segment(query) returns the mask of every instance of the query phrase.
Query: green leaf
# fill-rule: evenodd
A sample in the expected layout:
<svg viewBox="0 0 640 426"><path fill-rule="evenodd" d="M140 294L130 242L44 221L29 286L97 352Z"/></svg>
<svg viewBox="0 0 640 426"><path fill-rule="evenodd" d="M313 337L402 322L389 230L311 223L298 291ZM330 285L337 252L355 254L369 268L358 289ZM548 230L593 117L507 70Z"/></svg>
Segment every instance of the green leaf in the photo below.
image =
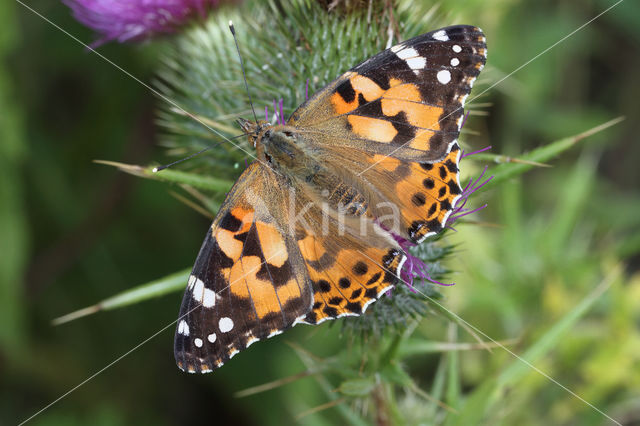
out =
<svg viewBox="0 0 640 426"><path fill-rule="evenodd" d="M498 344L491 342L474 343L458 342L449 342L435 341L416 339L411 339L401 344L399 351L399 358L403 358L411 356L415 356L446 352L455 351L485 350L488 348L493 348L498 346ZM513 343L513 339L497 343L504 345Z"/></svg>
<svg viewBox="0 0 640 426"><path fill-rule="evenodd" d="M544 252L552 259L557 259L566 247L566 242L570 237L584 213L585 206L593 196L597 170L597 161L594 156L584 153L564 179L562 187L557 188L559 195L548 229L548 237L544 242L545 248Z"/></svg>
<svg viewBox="0 0 640 426"><path fill-rule="evenodd" d="M345 395L355 397L361 397L368 396L371 392L375 386L375 380L371 377L366 378L350 379L342 382L339 386L338 391Z"/></svg>
<svg viewBox="0 0 640 426"><path fill-rule="evenodd" d="M154 173L154 168L101 160L95 160L95 163L113 166L124 172L134 175L166 182L180 184L185 184L199 189L220 192L225 192L229 190L233 184L233 181L224 179L217 178L210 176L204 176L199 174L169 169L165 169Z"/></svg>
<svg viewBox="0 0 640 426"><path fill-rule="evenodd" d="M412 378L409 375L400 365L399 363L393 363L385 366L381 371L381 375L387 382L396 384L405 387L413 387L414 385Z"/></svg>
<svg viewBox="0 0 640 426"><path fill-rule="evenodd" d="M530 373L533 367L529 365L542 357L551 351L560 342L562 338L595 303L612 284L622 271L621 266L617 265L600 284L570 311L559 320L518 358L515 360L499 375L497 384L502 387L510 385L524 377L525 375Z"/></svg>
<svg viewBox="0 0 640 426"><path fill-rule="evenodd" d="M314 378L329 400L338 404L335 406L336 410L341 414L346 423L356 426L365 426L368 424L363 420L347 406L343 402L338 403L339 399L336 393L328 380L323 375L313 375ZM305 351L297 347L292 346L294 350L307 369L311 371L317 363L317 361L309 356Z"/></svg>
<svg viewBox="0 0 640 426"><path fill-rule="evenodd" d="M206 176L175 170L166 170L166 169L153 174L156 178L156 179L168 182L186 184L195 187L199 189L222 192L225 192L229 190L233 184L233 181L217 178L210 176Z"/></svg>
<svg viewBox="0 0 640 426"><path fill-rule="evenodd" d="M451 351L446 354L448 360L447 364L448 368L446 395L446 403L454 409L459 407L460 403L461 385L459 361L459 355L457 351ZM458 336L458 329L454 323L449 323L448 334L449 341L453 343L457 342Z"/></svg>
<svg viewBox="0 0 640 426"><path fill-rule="evenodd" d="M53 325L59 325L101 311L111 310L123 307L182 290L185 288L191 269L192 268L188 268L162 278L119 293L96 304L65 315L51 321Z"/></svg>
<svg viewBox="0 0 640 426"><path fill-rule="evenodd" d="M518 157L524 162L503 163L489 170L489 174L493 176L492 180L480 190L483 191L516 176L522 174L537 166L530 163L543 163L552 159L574 146L581 140L593 135L623 121L625 117L618 117L579 134L565 138L559 140L540 147ZM486 158L483 154L477 154L476 158L481 159Z"/></svg>
<svg viewBox="0 0 640 426"><path fill-rule="evenodd" d="M437 401L441 400L444 393L445 388L445 384L446 374L448 370L448 361L446 356L441 356L438 365L437 370L436 370L431 389L431 395L434 399L427 403L427 408L428 418L431 419L436 415L439 404L438 405Z"/></svg>

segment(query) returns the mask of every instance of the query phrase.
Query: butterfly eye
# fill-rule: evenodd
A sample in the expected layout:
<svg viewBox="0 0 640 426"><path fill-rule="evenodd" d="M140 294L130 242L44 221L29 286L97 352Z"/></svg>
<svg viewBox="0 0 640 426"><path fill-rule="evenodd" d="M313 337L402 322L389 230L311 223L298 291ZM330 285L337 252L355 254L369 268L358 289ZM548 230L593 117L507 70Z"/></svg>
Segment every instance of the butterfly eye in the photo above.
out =
<svg viewBox="0 0 640 426"><path fill-rule="evenodd" d="M285 136L289 137L293 137L293 132L289 131L285 131L283 132Z"/></svg>

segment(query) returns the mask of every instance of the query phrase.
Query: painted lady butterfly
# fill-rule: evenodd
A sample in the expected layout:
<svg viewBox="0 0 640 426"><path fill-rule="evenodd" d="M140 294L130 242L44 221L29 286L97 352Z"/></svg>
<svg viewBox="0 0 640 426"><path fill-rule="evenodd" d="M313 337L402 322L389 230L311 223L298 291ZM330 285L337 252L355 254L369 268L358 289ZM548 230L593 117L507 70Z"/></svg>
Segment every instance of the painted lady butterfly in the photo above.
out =
<svg viewBox="0 0 640 426"><path fill-rule="evenodd" d="M180 369L194 373L210 372L253 343L275 335L299 323L316 324L329 319L362 314L369 305L394 285L407 256L392 235L417 243L441 231L461 193L458 164L461 151L456 143L464 116L462 106L486 60L485 37L479 27L452 26L412 38L374 56L337 78L298 108L284 125L238 120L256 149L257 160L250 164L232 188L206 236L185 290L175 337L175 358Z"/></svg>

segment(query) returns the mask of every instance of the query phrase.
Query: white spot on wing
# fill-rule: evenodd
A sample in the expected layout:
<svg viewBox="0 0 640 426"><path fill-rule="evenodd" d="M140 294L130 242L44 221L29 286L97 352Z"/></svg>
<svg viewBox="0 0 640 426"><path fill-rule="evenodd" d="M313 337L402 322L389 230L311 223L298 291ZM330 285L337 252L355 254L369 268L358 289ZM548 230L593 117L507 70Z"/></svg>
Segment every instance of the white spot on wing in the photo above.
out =
<svg viewBox="0 0 640 426"><path fill-rule="evenodd" d="M218 324L220 331L224 333L228 332L233 329L234 325L232 318L224 317L220 319Z"/></svg>
<svg viewBox="0 0 640 426"><path fill-rule="evenodd" d="M406 62L411 69L414 70L414 73L418 74L418 70L421 70L425 68L426 64L426 59L423 57L414 57L416 58L407 59Z"/></svg>
<svg viewBox="0 0 640 426"><path fill-rule="evenodd" d="M191 274L188 280L188 289L191 290L192 290L195 283L197 279L198 278Z"/></svg>
<svg viewBox="0 0 640 426"><path fill-rule="evenodd" d="M189 328L185 320L181 320L178 325L178 334L181 334L185 336L189 336Z"/></svg>
<svg viewBox="0 0 640 426"><path fill-rule="evenodd" d="M403 44L399 44L394 46L393 46L389 49L393 52L396 53L401 50L404 49L404 45Z"/></svg>
<svg viewBox="0 0 640 426"><path fill-rule="evenodd" d="M202 339L198 338L195 338L194 341L195 346L200 347L198 348L202 347L203 343Z"/></svg>
<svg viewBox="0 0 640 426"><path fill-rule="evenodd" d="M196 277L192 275L189 280L191 282L193 277L195 282L189 285L192 287L192 293L194 300L201 303L205 308L212 308L215 304L216 296L215 292L205 287L204 282Z"/></svg>
<svg viewBox="0 0 640 426"><path fill-rule="evenodd" d="M444 41L448 41L449 39L449 38L444 30L440 30L433 34L432 36L435 40Z"/></svg>
<svg viewBox="0 0 640 426"><path fill-rule="evenodd" d="M467 77L466 83L470 86L468 87L472 88L475 81L476 80L475 77L470 77L468 79Z"/></svg>
<svg viewBox="0 0 640 426"><path fill-rule="evenodd" d="M459 65L460 62L458 58L452 58L450 62L450 63L452 66L456 66Z"/></svg>
<svg viewBox="0 0 640 426"><path fill-rule="evenodd" d="M410 47L400 48L396 49L397 46L394 46L391 50L395 52L398 57L406 62L409 67L414 71L414 73L418 74L418 71L424 69L426 65L426 59L420 55L415 49Z"/></svg>
<svg viewBox="0 0 640 426"><path fill-rule="evenodd" d="M304 318L305 320L306 315L302 315L294 320L291 326L292 327L293 327L299 323L305 323Z"/></svg>
<svg viewBox="0 0 640 426"><path fill-rule="evenodd" d="M401 50L397 52L395 52L398 57L404 60L415 57L419 56L418 52L414 49L409 47Z"/></svg>
<svg viewBox="0 0 640 426"><path fill-rule="evenodd" d="M214 306L215 304L216 297L216 293L213 291L209 289L205 288L204 291L202 299L202 305L206 308L210 308Z"/></svg>
<svg viewBox="0 0 640 426"><path fill-rule="evenodd" d="M460 46L456 44L452 48L453 51L457 53L460 53L462 50L461 46Z"/></svg>
<svg viewBox="0 0 640 426"><path fill-rule="evenodd" d="M207 340L211 343L213 343L215 342L217 337L215 333L212 333L207 336Z"/></svg>
<svg viewBox="0 0 640 426"><path fill-rule="evenodd" d="M437 73L437 77L438 81L442 84L446 84L450 82L451 78L451 73L447 70L442 70Z"/></svg>
<svg viewBox="0 0 640 426"><path fill-rule="evenodd" d="M193 297L196 301L201 302L202 300L203 295L204 285L203 281L197 278L196 278L195 282L192 287L192 291Z"/></svg>
<svg viewBox="0 0 640 426"><path fill-rule="evenodd" d="M402 268L407 259L407 255L403 255L403 257L399 263L396 272L396 274L399 278L402 272Z"/></svg>

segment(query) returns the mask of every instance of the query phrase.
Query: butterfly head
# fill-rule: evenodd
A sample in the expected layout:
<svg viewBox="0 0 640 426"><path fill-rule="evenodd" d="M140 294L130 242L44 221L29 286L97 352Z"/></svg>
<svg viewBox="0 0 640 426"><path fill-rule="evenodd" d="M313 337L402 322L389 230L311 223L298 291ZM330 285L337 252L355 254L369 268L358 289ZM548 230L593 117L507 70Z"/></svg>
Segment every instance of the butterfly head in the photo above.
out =
<svg viewBox="0 0 640 426"><path fill-rule="evenodd" d="M260 121L256 122L252 121L242 118L238 118L237 121L242 130L247 136L251 144L256 148L257 148L263 133L269 128L272 127L272 124L266 121Z"/></svg>
<svg viewBox="0 0 640 426"><path fill-rule="evenodd" d="M295 127L284 125L274 125L266 121L253 122L239 117L237 121L243 131L248 137L249 141L256 149L259 158L277 169L283 169L282 171L294 169L300 164L305 156L304 151L305 141Z"/></svg>
<svg viewBox="0 0 640 426"><path fill-rule="evenodd" d="M285 174L295 173L307 166L310 160L309 154L312 150L308 140L296 127L284 125L277 125L266 129L261 133L259 142L258 153L267 162L274 168Z"/></svg>

